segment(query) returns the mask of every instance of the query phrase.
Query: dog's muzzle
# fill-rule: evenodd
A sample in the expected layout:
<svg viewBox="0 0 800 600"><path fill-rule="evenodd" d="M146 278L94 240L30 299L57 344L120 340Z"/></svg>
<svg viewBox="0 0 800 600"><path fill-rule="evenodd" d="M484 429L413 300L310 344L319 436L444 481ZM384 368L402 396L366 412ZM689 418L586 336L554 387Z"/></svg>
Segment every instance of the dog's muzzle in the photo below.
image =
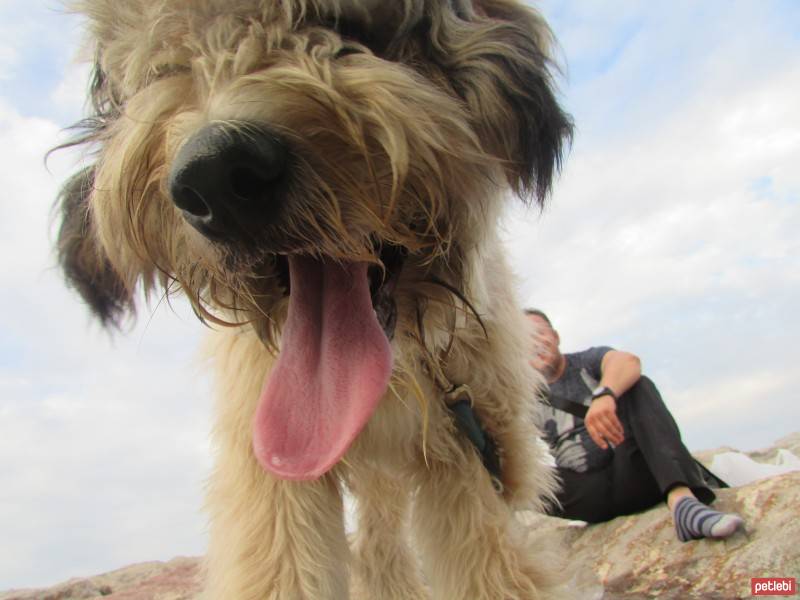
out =
<svg viewBox="0 0 800 600"><path fill-rule="evenodd" d="M172 166L168 183L174 204L181 210L187 222L208 238L217 241L245 241L256 237L263 228L276 220L280 211L287 165L287 147L280 138L259 125L239 122L233 123L215 122L198 131L180 149Z"/></svg>

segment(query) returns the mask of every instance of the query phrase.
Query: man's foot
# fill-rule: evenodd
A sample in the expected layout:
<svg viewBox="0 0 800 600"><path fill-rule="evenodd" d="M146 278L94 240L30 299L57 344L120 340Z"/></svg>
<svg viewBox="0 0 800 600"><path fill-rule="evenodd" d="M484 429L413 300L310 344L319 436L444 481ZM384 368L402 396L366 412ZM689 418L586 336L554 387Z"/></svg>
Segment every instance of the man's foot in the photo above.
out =
<svg viewBox="0 0 800 600"><path fill-rule="evenodd" d="M678 539L683 542L703 538L727 538L744 525L744 521L739 515L732 513L724 513L716 511L703 504L692 496L686 496L677 501L672 512Z"/></svg>

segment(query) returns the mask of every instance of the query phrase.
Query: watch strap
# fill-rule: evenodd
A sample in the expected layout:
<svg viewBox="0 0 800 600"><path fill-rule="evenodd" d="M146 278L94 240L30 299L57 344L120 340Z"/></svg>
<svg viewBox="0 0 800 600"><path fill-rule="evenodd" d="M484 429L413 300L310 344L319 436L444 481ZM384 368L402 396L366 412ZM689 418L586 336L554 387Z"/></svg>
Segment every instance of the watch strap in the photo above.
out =
<svg viewBox="0 0 800 600"><path fill-rule="evenodd" d="M610 395L614 400L618 400L617 395L607 386L602 386L595 389L592 393L592 401L599 397L606 395Z"/></svg>

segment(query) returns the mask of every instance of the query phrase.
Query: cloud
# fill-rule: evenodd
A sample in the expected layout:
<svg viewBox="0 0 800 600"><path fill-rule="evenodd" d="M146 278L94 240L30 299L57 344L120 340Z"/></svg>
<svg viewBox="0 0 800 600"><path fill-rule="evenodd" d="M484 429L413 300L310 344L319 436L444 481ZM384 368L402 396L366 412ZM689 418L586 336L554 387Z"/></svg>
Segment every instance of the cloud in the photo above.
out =
<svg viewBox="0 0 800 600"><path fill-rule="evenodd" d="M514 212L509 235L515 246L518 264L535 249L556 249L564 257L584 257L598 247L619 257L643 258L642 265L657 257L690 269L707 270L711 262L718 265L723 251L726 257L787 257L796 247L791 231L798 214L791 199L800 186L793 159L800 147L800 117L794 108L800 85L800 61L789 54L765 67L760 60L734 62L701 85L683 90L683 101L667 114L651 114L644 128L624 122L610 142L601 132L581 132L551 207L541 218L530 214L524 224L516 225L520 212ZM739 46L738 40L718 40L713 54L686 66L685 80L674 81L675 88L697 80L696 71L707 72L717 56ZM616 66L601 80L604 87L591 95L614 97ZM757 223L765 235L742 236L742 231ZM537 240L523 244L532 226L541 230ZM598 269L582 271L591 281ZM740 85L729 86L733 71Z"/></svg>
<svg viewBox="0 0 800 600"><path fill-rule="evenodd" d="M164 338L143 335L144 325L129 339L120 339L113 345L98 332L71 337L68 351L79 358L60 362L62 348L39 347L39 356L17 377L0 379L1 410L0 453L4 467L0 472L0 525L8 542L0 547L0 587L52 583L71 577L115 568L121 565L182 554L200 554L204 548L204 518L201 514L202 490L210 459L207 434L210 406L205 375L185 366L190 363L191 348L163 348ZM177 329L174 316L162 314L153 319L158 331L175 333L174 346L193 343L197 331L189 331L189 321Z"/></svg>
<svg viewBox="0 0 800 600"><path fill-rule="evenodd" d="M61 113L77 115L82 114L86 105L88 85L91 67L87 62L70 62L61 80L50 96L53 104L59 107Z"/></svg>
<svg viewBox="0 0 800 600"><path fill-rule="evenodd" d="M796 423L800 421L800 407L797 402L796 377L792 370L784 368L764 368L730 376L688 389L672 389L668 387L664 390L670 399L669 405L677 421L684 424L683 438L702 440L703 448L711 448L726 445L742 450L754 450L766 446L784 435L787 431L774 416L780 414L782 418ZM713 427L698 425L712 422ZM739 433L736 438L731 433Z"/></svg>
<svg viewBox="0 0 800 600"><path fill-rule="evenodd" d="M66 123L74 108L72 103L64 105L49 92L58 85L63 73L72 62L80 41L79 17L67 13L62 0L46 0L33 3L22 0L4 0L0 5L0 79L3 83L2 97L26 116L34 115Z"/></svg>
<svg viewBox="0 0 800 600"><path fill-rule="evenodd" d="M0 81L10 79L14 68L18 61L18 55L16 50L11 46L7 44L2 44L0 47Z"/></svg>
<svg viewBox="0 0 800 600"><path fill-rule="evenodd" d="M15 278L44 263L48 251L37 235L31 235L31 231L47 232L47 211L55 195L56 186L52 177L43 169L44 154L58 135L58 126L44 119L23 117L0 100L0 133L2 140L0 147L0 160L5 167L3 178L4 197L0 203L0 270L3 274L3 285L13 284Z"/></svg>

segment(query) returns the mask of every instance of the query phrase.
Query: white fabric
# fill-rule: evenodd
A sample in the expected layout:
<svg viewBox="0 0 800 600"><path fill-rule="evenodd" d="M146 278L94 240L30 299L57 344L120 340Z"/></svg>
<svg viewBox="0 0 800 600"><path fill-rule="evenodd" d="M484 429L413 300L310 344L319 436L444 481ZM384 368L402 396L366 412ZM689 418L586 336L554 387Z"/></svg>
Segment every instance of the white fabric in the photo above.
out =
<svg viewBox="0 0 800 600"><path fill-rule="evenodd" d="M800 458L786 449L779 449L773 460L769 463L757 462L745 454L738 452L725 452L715 455L710 467L712 472L733 487L743 486L757 480L794 471L800 471Z"/></svg>

